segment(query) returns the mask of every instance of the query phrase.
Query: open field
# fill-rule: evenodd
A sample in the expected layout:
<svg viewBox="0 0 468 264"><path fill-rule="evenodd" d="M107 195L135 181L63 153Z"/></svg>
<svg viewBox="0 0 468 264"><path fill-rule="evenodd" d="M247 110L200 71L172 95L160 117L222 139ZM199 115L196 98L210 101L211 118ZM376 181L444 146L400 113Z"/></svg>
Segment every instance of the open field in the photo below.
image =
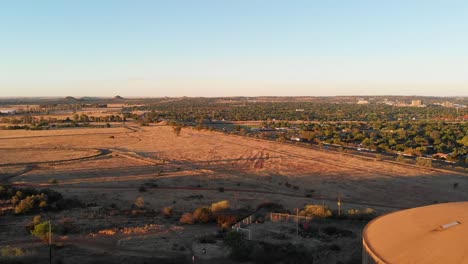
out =
<svg viewBox="0 0 468 264"><path fill-rule="evenodd" d="M217 230L214 225L181 226L175 225L181 214L221 200L228 200L233 208L254 208L263 202L277 202L291 210L312 203L324 203L335 209L338 196L343 201L343 209L371 207L382 213L397 209L441 202L468 200L468 178L466 174L436 169L429 169L299 147L294 145L205 131L183 128L179 137L174 134L171 127L161 124L141 127L130 123L126 127L64 129L36 131L0 131L0 180L17 186L43 188L48 188L59 191L67 198L75 198L98 209L75 209L53 214L51 218L57 220L70 216L80 228L78 234L57 238L68 246L62 253L75 246L76 254L104 256L117 249L120 253L111 255L124 262L126 257L138 254L142 259L154 257L155 244L165 241L164 246L178 244L175 250L161 248L157 255L167 259L181 254L187 258L198 253L189 251L193 238ZM33 216L0 216L2 243L12 244L36 241L25 231L17 232L13 227L25 227ZM97 231L128 226L141 227L150 224L158 225L158 228L148 228L143 234L125 233L106 236ZM120 212L131 210L137 197L143 197L146 209L154 212L149 215L130 218ZM167 206L174 207L174 217L163 218L158 211ZM181 252L177 249L182 246L188 250ZM93 239L86 239L94 233Z"/></svg>

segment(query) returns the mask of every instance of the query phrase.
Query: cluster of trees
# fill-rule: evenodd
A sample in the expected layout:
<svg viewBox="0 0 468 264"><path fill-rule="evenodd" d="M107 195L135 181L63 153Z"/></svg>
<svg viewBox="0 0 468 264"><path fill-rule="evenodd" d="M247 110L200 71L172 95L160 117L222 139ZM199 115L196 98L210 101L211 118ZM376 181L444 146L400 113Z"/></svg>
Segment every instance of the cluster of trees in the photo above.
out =
<svg viewBox="0 0 468 264"><path fill-rule="evenodd" d="M81 104L73 103L73 100L68 100L61 103L45 104L44 103L37 105L28 105L24 108L22 108L15 110L15 114L18 115L42 114L51 114L55 112L72 111L76 112L85 108L107 108L107 104L94 103L88 104ZM7 115L9 114L4 114Z"/></svg>
<svg viewBox="0 0 468 264"><path fill-rule="evenodd" d="M225 230L238 221L238 217L233 215L228 212L230 208L229 200L224 200L212 204L211 206L205 206L197 208L191 213L184 213L181 217L179 221L183 224L205 223L216 222L221 229Z"/></svg>
<svg viewBox="0 0 468 264"><path fill-rule="evenodd" d="M453 159L465 155L468 147L468 123L426 122L377 122L361 123L349 122L345 123L340 122L336 123L313 123L303 124L299 126L302 130L303 136L310 141L315 141L346 146L358 146L382 152L401 152L416 156L422 156L426 154L443 153L452 153Z"/></svg>
<svg viewBox="0 0 468 264"><path fill-rule="evenodd" d="M326 100L304 101L282 101L270 102L246 100L222 100L215 98L186 98L179 100L173 100L163 101L156 104L126 108L125 111L130 112L134 110L151 111L157 114L159 118L184 122L197 122L202 119L208 122L215 120L246 121L249 120L266 120L271 119L293 121L386 121L411 120L458 120L468 113L467 109L446 108L439 106L431 106L423 108L411 107L397 107L384 104L361 105L346 103L333 103Z"/></svg>
<svg viewBox="0 0 468 264"><path fill-rule="evenodd" d="M60 193L52 190L46 189L38 190L30 188L17 188L6 185L0 185L0 199L9 201L14 207L15 214L27 214L41 211L56 210L61 210L74 207L81 207L82 205L80 202L74 199L64 199Z"/></svg>
<svg viewBox="0 0 468 264"><path fill-rule="evenodd" d="M450 161L458 161L463 162L468 152L468 123L428 122L411 122L405 121L391 122L387 121L365 122L305 122L298 124L282 121L278 122L270 121L268 122L263 122L262 126L270 128L287 128L275 133L265 133L260 131L256 133L264 138L272 137L278 140L291 138L293 136L299 136L305 141L317 144L331 144L350 147L367 149L379 152L394 153L399 153L411 156L429 156L438 153L450 154L445 158Z"/></svg>
<svg viewBox="0 0 468 264"><path fill-rule="evenodd" d="M1 125L0 129L27 129L35 130L53 127L57 124L64 124L59 126L78 127L80 123L88 124L94 122L125 122L127 118L123 115L94 116L89 116L85 114L75 114L72 118L58 119L59 118L49 117L46 118L42 117L35 117L28 115L12 117L5 117L0 119L0 123L11 124L14 125L2 126Z"/></svg>
<svg viewBox="0 0 468 264"><path fill-rule="evenodd" d="M127 120L126 119L125 115L117 115L97 116L89 116L85 114L75 114L71 121L69 118L60 121L65 122L85 123L94 122L124 122Z"/></svg>

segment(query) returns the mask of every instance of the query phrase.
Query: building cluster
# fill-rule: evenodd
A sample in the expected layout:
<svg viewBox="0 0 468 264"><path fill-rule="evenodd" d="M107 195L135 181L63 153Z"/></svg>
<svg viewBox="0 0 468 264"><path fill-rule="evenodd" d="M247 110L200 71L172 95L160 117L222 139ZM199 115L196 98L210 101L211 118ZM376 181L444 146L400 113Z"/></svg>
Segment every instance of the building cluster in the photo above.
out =
<svg viewBox="0 0 468 264"><path fill-rule="evenodd" d="M357 104L359 105L378 104L383 104L400 107L425 107L427 106L422 100L418 99L411 100L411 102L406 101L392 100L387 99L387 98L381 101L376 101L371 99L367 100L361 98L357 100ZM431 103L431 105L439 106L443 107L452 108L467 108L467 106L462 104L457 104L449 101L445 101L443 102L439 102Z"/></svg>

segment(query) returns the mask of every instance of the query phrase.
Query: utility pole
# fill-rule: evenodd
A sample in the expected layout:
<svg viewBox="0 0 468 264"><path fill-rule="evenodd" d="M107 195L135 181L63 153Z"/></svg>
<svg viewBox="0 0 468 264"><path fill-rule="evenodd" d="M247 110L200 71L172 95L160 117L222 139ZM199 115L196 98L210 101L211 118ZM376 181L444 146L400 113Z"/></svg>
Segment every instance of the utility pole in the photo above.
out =
<svg viewBox="0 0 468 264"><path fill-rule="evenodd" d="M339 195L337 204L338 206L338 215L340 218L341 214L341 205L342 205L341 201L341 197Z"/></svg>
<svg viewBox="0 0 468 264"><path fill-rule="evenodd" d="M299 210L300 209L296 208L296 229L297 237L299 237L299 230L298 232L299 226L299 216L298 214Z"/></svg>
<svg viewBox="0 0 468 264"><path fill-rule="evenodd" d="M49 248L49 264L52 264L52 249L51 244L52 246L51 228L51 222L50 220L48 221L49 227L48 233L49 237L49 242L48 240Z"/></svg>

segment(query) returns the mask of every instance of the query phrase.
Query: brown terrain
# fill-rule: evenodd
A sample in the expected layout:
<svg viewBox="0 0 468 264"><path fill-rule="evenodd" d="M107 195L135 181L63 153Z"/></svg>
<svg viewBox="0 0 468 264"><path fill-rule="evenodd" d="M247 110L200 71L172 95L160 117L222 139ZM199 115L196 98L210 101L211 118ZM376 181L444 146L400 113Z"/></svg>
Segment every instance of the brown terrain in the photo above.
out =
<svg viewBox="0 0 468 264"><path fill-rule="evenodd" d="M180 246L187 249L183 254L189 259L197 245L191 245L193 238L216 230L216 225L177 225L181 214L221 200L229 200L232 208L254 207L265 202L277 202L291 209L314 203L325 203L335 210L338 196L343 203L343 209L371 207L382 213L398 209L443 202L468 200L468 177L463 173L398 164L392 161L378 161L341 153L309 149L305 147L219 133L183 128L179 137L174 134L171 127L161 123L143 127L128 123L108 128L82 128L35 131L0 131L0 178L2 182L22 187L49 188L60 192L67 198L77 198L84 203L94 205L83 209L72 209L53 214L52 219L72 218L80 228L78 234L56 237L57 241L69 246L61 250L63 256L70 254L97 258L110 255L117 258L119 262L132 263L130 256L137 255L144 260L158 255L165 259L172 259L180 253ZM33 216L0 215L0 245L22 245L32 243L40 254L46 254L46 250L23 229ZM131 209L137 197L143 197L147 209L158 211L167 206L174 207L174 217L168 219L161 216L146 216L130 217L126 215L109 212L110 208ZM65 263L84 263L85 258ZM138 190L143 184L145 191ZM457 188L453 188L453 183L458 183ZM111 257L107 261L117 261Z"/></svg>

